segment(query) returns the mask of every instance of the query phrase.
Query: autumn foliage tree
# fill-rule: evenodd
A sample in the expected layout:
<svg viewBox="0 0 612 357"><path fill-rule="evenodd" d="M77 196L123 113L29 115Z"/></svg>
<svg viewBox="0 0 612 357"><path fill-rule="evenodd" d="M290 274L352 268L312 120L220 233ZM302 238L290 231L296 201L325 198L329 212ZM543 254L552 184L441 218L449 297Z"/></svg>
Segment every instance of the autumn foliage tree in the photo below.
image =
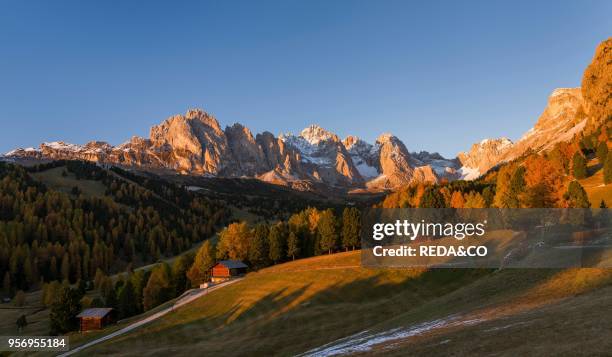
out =
<svg viewBox="0 0 612 357"><path fill-rule="evenodd" d="M450 205L451 208L464 208L465 202L463 195L460 191L454 191L451 196Z"/></svg>
<svg viewBox="0 0 612 357"><path fill-rule="evenodd" d="M215 245L208 240L203 243L196 255L193 263L187 272L187 276L193 286L198 286L203 282L208 281L210 277L210 269L216 264L216 252Z"/></svg>
<svg viewBox="0 0 612 357"><path fill-rule="evenodd" d="M170 268L165 262L154 267L143 293L143 306L144 310L149 310L159 305L172 297L172 288Z"/></svg>
<svg viewBox="0 0 612 357"><path fill-rule="evenodd" d="M249 244L251 233L249 228L246 222L239 222L231 224L225 229L220 232L219 237L219 241L217 245L217 258L221 259L246 260L248 256Z"/></svg>

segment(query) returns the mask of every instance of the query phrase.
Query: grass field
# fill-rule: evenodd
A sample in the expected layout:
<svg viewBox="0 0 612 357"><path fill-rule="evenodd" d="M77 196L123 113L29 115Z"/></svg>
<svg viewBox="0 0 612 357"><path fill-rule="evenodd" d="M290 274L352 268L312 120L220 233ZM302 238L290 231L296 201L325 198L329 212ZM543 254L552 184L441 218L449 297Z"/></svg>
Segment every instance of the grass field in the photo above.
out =
<svg viewBox="0 0 612 357"><path fill-rule="evenodd" d="M400 331L422 323L452 317L469 323L456 323L408 338L386 339L366 353L394 353L404 356L408 347L411 353L430 355L443 351L450 355L454 351L494 351L498 344L504 342L510 352L530 347L528 339L516 348L500 337L516 343L511 334L514 325L521 328L521 334L539 335L541 329L568 315L575 319L566 319L562 330L569 333L574 328L590 327L563 337L573 342L575 352L597 352L612 342L609 338L610 324L604 325L601 318L585 321L597 311L609 311L612 285L612 272L594 269L554 270L452 270L446 269L432 270L404 269L374 270L359 267L359 252L349 252L291 262L249 274L243 281L215 292L149 325L130 334L92 348L88 353L102 354L147 355L292 355L305 352L354 334L384 334L390 331ZM565 352L569 344L558 344L552 336L547 345L552 352ZM590 335L591 346L582 346L577 340ZM464 341L459 336L471 333ZM491 333L498 328L505 333ZM526 319L541 319L534 322Z"/></svg>
<svg viewBox="0 0 612 357"><path fill-rule="evenodd" d="M612 207L612 184L605 185L603 181L603 171L599 170L593 175L585 179L579 181L586 191L590 201L593 208L599 207L602 200L605 202L608 207Z"/></svg>
<svg viewBox="0 0 612 357"><path fill-rule="evenodd" d="M588 170L591 175L588 177L579 181L587 193L589 200L591 203L591 207L598 208L602 200L606 203L607 207L612 207L612 184L605 185L603 179L603 170L597 159L592 159L588 165Z"/></svg>
<svg viewBox="0 0 612 357"><path fill-rule="evenodd" d="M25 306L20 308L15 307L13 303L4 304L0 305L0 336L20 335L16 325L16 321L21 315L25 315L28 324L23 330L21 334L26 335L47 335L49 331L49 320L48 315L50 311L40 304L41 297L41 291L26 294Z"/></svg>
<svg viewBox="0 0 612 357"><path fill-rule="evenodd" d="M70 193L73 187L78 187L84 195L91 196L103 196L105 191L105 187L101 182L92 180L76 179L75 175L67 171L65 165L40 172L30 174L36 179L42 182L50 188L66 193ZM62 172L66 171L66 176L62 176Z"/></svg>

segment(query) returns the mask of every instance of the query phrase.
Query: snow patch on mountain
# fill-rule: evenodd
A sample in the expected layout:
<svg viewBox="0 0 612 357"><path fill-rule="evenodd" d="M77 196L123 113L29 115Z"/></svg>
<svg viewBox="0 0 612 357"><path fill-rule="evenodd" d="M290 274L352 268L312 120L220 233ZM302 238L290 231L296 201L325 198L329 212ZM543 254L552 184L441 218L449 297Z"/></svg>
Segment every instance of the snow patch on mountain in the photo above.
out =
<svg viewBox="0 0 612 357"><path fill-rule="evenodd" d="M462 180L474 180L481 176L481 173L478 168L474 168L463 166L458 171L459 174Z"/></svg>
<svg viewBox="0 0 612 357"><path fill-rule="evenodd" d="M361 176L366 179L372 178L377 176L379 174L377 168L369 165L365 162L355 163L355 160L354 163Z"/></svg>
<svg viewBox="0 0 612 357"><path fill-rule="evenodd" d="M319 147L322 142L322 138L316 139L312 136L310 136L308 141L303 135L297 136L290 133L282 134L278 137L288 145L292 147L300 153L302 162L318 165L332 166L334 164L329 157L322 156Z"/></svg>
<svg viewBox="0 0 612 357"><path fill-rule="evenodd" d="M46 142L42 144L41 143L41 147L45 146L52 149L56 150L69 151L76 152L81 151L83 150L83 146L79 145L66 143L62 141L57 141L53 142Z"/></svg>
<svg viewBox="0 0 612 357"><path fill-rule="evenodd" d="M329 140L335 137L336 135L324 129L317 125L311 125L301 131L300 136L305 140L312 145L317 145L323 141Z"/></svg>

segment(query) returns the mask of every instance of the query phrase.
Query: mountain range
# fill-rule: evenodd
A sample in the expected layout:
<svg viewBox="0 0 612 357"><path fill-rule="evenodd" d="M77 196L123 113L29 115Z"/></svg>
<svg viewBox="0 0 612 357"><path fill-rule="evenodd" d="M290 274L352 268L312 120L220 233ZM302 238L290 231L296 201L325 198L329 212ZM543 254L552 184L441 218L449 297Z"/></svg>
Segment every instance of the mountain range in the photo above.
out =
<svg viewBox="0 0 612 357"><path fill-rule="evenodd" d="M255 135L246 127L238 123L222 128L216 118L200 109L189 110L183 115L175 115L150 129L149 138L135 137L117 147L101 141L92 141L84 145L71 144L60 141L43 143L37 148L19 148L3 155L3 160L36 159L63 159L92 161L102 164L189 175L201 175L219 177L250 177L307 191L317 184L349 189L386 190L414 182L436 182L440 180L475 179L500 163L514 159L528 150L541 151L552 147L553 143L569 140L583 129L587 120L580 88L556 88L549 97L547 106L535 125L515 143L507 138L485 139L473 145L468 152L462 152L452 159L445 158L437 153L422 152L410 152L399 138L389 133L381 134L373 144L352 135L343 139L317 125L311 125L296 135L289 133L276 136L268 131Z"/></svg>

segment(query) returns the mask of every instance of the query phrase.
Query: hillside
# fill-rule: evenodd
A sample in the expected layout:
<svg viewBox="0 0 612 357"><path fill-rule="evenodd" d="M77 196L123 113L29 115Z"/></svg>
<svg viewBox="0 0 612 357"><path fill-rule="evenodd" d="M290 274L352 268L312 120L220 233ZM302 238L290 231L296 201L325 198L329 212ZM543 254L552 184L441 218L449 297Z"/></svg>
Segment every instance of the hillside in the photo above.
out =
<svg viewBox="0 0 612 357"><path fill-rule="evenodd" d="M579 181L584 188L589 198L592 207L598 207L603 200L607 207L612 207L612 184L605 184L602 166L597 159L594 159L589 162L588 170L593 173L588 177Z"/></svg>
<svg viewBox="0 0 612 357"><path fill-rule="evenodd" d="M209 200L166 181L142 177L119 169L106 170L89 163L72 161L58 161L26 168L0 162L0 273L3 278L3 293L11 297L16 291L40 288L41 282L66 280L73 284L80 280L92 280L98 269L106 273L122 272L128 266L135 267L180 253L214 234L216 227L227 220L225 207L221 202Z"/></svg>
<svg viewBox="0 0 612 357"><path fill-rule="evenodd" d="M612 343L602 330L589 337L591 344L572 345L572 338L584 338L586 332L578 327L607 328L601 316L587 320L594 312L609 309L610 300L604 298L612 288L612 272L591 269L573 270L429 270L372 270L359 267L359 251L290 262L249 274L243 281L215 292L152 324L114 341L92 348L90 352L98 354L152 355L207 353L229 355L289 355L307 352L327 354L334 352L366 352L396 350L398 354L405 354L405 347L425 355L441 351L433 340L440 342L448 352L457 347L492 351L501 342L492 331L501 330L514 331L513 326L521 326L522 335L536 334L542 326L549 326L563 316L566 343L549 344L547 352L602 353ZM505 353L538 346L535 339L533 345L523 342L519 347L508 342L500 352ZM414 329L415 326L429 326L435 320L446 321L433 324L434 328ZM464 341L455 338L467 333L471 336ZM372 340L385 344L370 346ZM569 313L555 314L560 309ZM353 338L338 340L361 333Z"/></svg>

